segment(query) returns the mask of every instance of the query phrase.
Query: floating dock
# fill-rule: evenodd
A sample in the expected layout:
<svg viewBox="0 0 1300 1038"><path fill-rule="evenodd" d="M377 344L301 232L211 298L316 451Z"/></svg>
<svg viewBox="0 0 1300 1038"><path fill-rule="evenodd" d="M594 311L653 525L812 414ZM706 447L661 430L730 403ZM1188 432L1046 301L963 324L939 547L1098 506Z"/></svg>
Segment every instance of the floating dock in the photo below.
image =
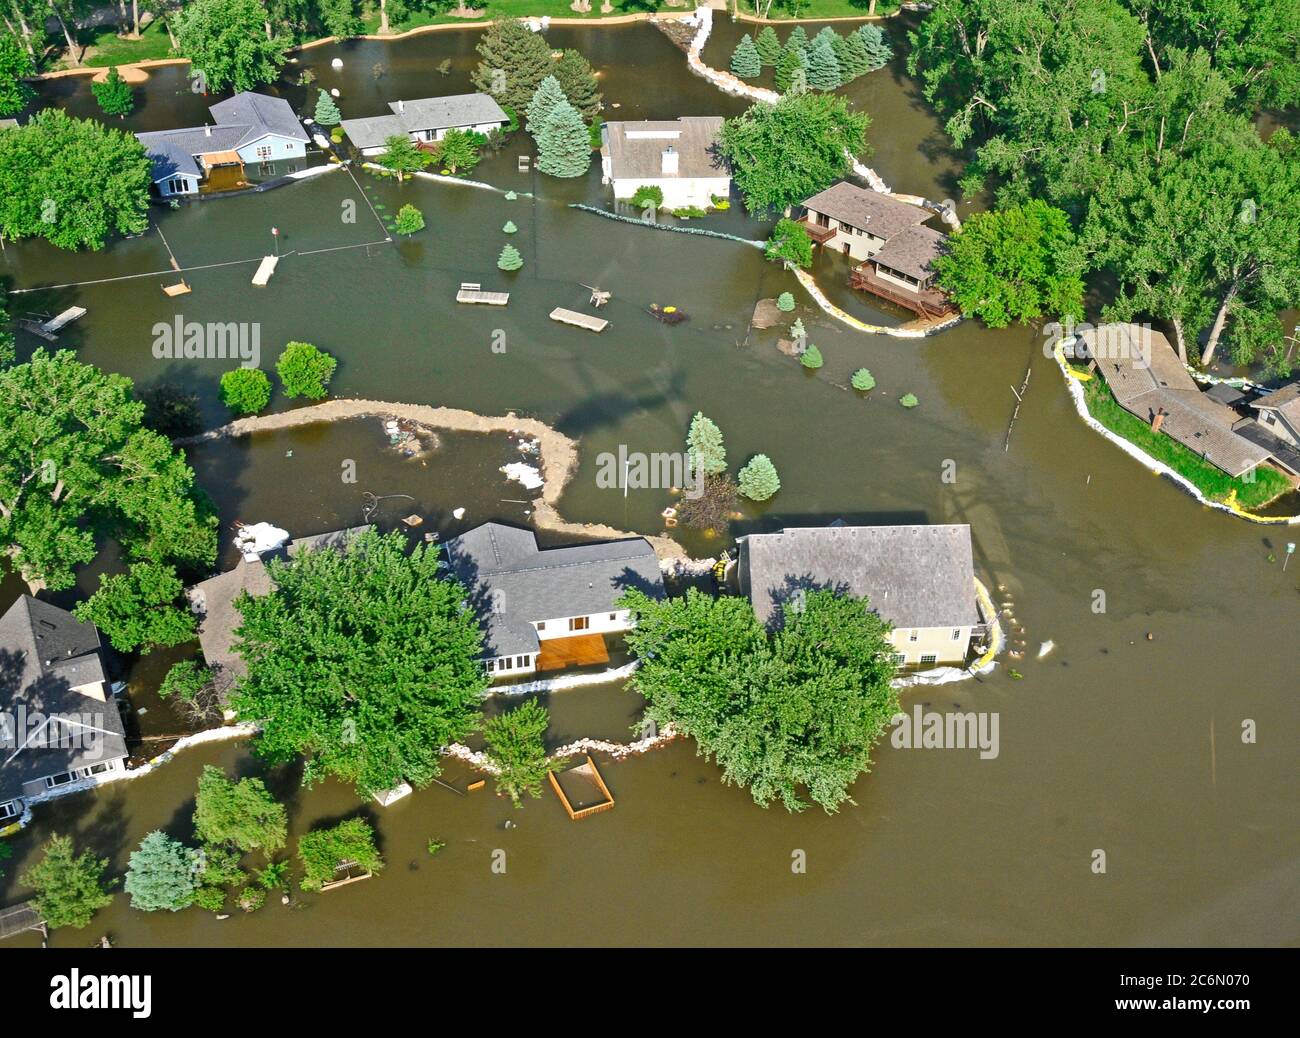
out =
<svg viewBox="0 0 1300 1038"><path fill-rule="evenodd" d="M88 311L83 307L75 306L67 309L54 317L43 320L32 318L24 319L19 322L22 327L34 334L50 342L56 341L58 332L70 324L84 316Z"/></svg>
<svg viewBox="0 0 1300 1038"><path fill-rule="evenodd" d="M279 257L277 256L264 256L252 280L253 286L263 287L267 285L277 266Z"/></svg>
<svg viewBox="0 0 1300 1038"><path fill-rule="evenodd" d="M166 295L170 297L174 297L190 293L192 289L184 280L176 284L163 286L163 290Z"/></svg>
<svg viewBox="0 0 1300 1038"><path fill-rule="evenodd" d="M499 292L483 291L480 283L461 283L455 299L458 303L481 304L496 306L504 306L508 304L510 294L506 292Z"/></svg>
<svg viewBox="0 0 1300 1038"><path fill-rule="evenodd" d="M598 333L603 331L609 324L607 320L567 309L556 307L549 315L552 320L571 325Z"/></svg>

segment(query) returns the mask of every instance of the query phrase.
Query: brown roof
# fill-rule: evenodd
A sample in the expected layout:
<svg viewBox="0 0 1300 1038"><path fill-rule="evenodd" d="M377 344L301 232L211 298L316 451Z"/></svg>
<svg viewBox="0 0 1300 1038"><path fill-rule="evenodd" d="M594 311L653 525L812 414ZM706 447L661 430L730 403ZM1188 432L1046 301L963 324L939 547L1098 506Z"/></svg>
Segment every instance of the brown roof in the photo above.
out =
<svg viewBox="0 0 1300 1038"><path fill-rule="evenodd" d="M602 155L611 158L611 176L616 179L663 179L662 154L669 145L678 153L678 178L712 178L730 176L724 161L713 147L723 123L722 117L682 117L676 120L660 121L607 122L602 127Z"/></svg>
<svg viewBox="0 0 1300 1038"><path fill-rule="evenodd" d="M842 181L804 201L804 208L830 217L849 226L867 231L876 237L888 239L910 227L923 223L932 216L926 210L900 201L885 194Z"/></svg>
<svg viewBox="0 0 1300 1038"><path fill-rule="evenodd" d="M1285 416L1292 426L1300 429L1300 380L1283 386L1253 401L1251 407L1258 409L1267 409L1274 410Z"/></svg>
<svg viewBox="0 0 1300 1038"><path fill-rule="evenodd" d="M923 281L933 273L931 264L942 252L947 239L945 234L925 226L911 226L891 238L871 257L871 262L908 275Z"/></svg>
<svg viewBox="0 0 1300 1038"><path fill-rule="evenodd" d="M1110 324L1087 330L1080 335L1120 405L1149 425L1158 413L1165 414L1160 430L1232 476L1238 476L1272 457L1269 451L1233 431L1232 426L1239 420L1235 412L1202 393L1164 334L1132 324Z"/></svg>

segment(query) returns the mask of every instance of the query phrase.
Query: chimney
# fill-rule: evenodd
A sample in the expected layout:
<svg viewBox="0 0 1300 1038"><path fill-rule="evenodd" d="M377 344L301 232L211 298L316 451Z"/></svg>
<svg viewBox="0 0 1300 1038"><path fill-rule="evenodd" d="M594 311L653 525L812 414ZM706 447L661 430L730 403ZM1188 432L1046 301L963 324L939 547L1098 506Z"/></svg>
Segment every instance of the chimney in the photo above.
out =
<svg viewBox="0 0 1300 1038"><path fill-rule="evenodd" d="M670 144L665 149L662 154L661 167L662 174L666 176L677 176L679 168L678 154Z"/></svg>
<svg viewBox="0 0 1300 1038"><path fill-rule="evenodd" d="M397 108L398 114L404 114L404 100L397 100Z"/></svg>
<svg viewBox="0 0 1300 1038"><path fill-rule="evenodd" d="M1152 419L1151 426L1153 432L1159 432L1167 413L1163 408L1158 408L1156 413Z"/></svg>
<svg viewBox="0 0 1300 1038"><path fill-rule="evenodd" d="M204 129L205 137L211 137L211 124L205 124Z"/></svg>

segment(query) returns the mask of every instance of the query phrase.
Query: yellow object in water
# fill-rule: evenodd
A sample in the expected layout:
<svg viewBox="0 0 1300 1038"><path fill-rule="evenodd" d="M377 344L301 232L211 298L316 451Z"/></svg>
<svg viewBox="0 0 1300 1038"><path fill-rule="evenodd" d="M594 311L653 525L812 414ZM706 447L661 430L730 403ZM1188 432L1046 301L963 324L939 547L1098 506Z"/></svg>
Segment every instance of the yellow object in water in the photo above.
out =
<svg viewBox="0 0 1300 1038"><path fill-rule="evenodd" d="M678 309L674 306L665 306L663 312L666 313L673 313Z"/></svg>

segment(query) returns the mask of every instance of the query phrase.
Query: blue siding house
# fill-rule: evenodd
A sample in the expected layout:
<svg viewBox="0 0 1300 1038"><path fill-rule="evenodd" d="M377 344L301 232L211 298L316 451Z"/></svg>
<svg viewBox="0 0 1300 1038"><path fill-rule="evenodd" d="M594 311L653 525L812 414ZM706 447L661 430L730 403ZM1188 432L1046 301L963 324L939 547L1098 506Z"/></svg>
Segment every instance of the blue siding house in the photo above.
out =
<svg viewBox="0 0 1300 1038"><path fill-rule="evenodd" d="M220 166L242 166L247 163L264 163L304 157L310 138L285 100L271 96L247 91L209 107L215 123L202 126L136 134L151 159L154 189L163 197L198 193L210 170Z"/></svg>

